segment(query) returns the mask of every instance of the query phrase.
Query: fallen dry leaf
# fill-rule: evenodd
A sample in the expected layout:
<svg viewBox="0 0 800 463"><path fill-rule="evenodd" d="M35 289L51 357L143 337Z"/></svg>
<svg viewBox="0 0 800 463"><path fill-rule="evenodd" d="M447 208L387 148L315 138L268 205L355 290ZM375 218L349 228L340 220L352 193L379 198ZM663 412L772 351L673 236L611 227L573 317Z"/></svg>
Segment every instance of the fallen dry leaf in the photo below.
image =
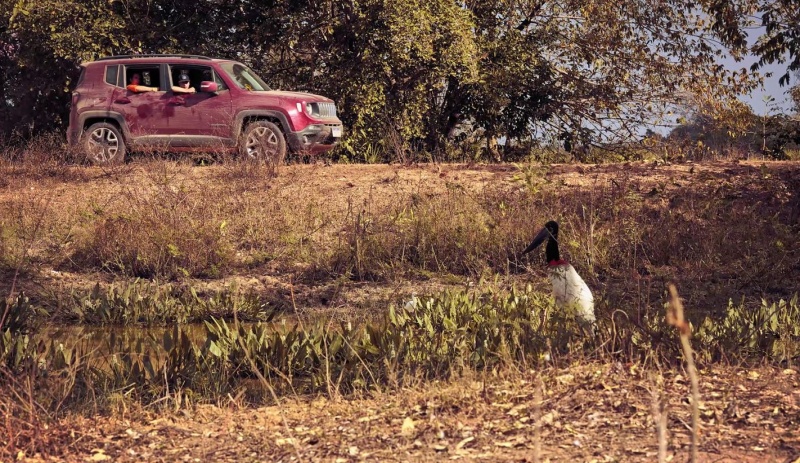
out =
<svg viewBox="0 0 800 463"><path fill-rule="evenodd" d="M468 444L474 441L475 439L473 435L462 440L456 444L455 449L459 450L463 448Z"/></svg>
<svg viewBox="0 0 800 463"><path fill-rule="evenodd" d="M86 461L95 462L97 462L111 460L110 456L106 455L102 449L94 449L93 451L94 453L90 457L86 458Z"/></svg>
<svg viewBox="0 0 800 463"><path fill-rule="evenodd" d="M403 422L401 428L401 434L405 437L410 437L414 435L416 426L412 418L406 417Z"/></svg>

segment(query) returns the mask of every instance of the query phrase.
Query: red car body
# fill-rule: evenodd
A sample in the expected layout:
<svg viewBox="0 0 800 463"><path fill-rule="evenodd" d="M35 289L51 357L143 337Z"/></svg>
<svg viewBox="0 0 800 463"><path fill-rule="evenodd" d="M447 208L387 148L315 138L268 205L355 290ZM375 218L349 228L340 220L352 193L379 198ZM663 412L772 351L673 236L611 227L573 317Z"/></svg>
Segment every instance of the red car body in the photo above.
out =
<svg viewBox="0 0 800 463"><path fill-rule="evenodd" d="M254 72L239 62L192 55L127 55L110 57L81 65L83 69L73 94L67 141L73 144L84 143L94 162L121 162L127 150L156 149L168 151L237 149L241 155L255 157L266 156L283 158L287 151L302 154L314 154L332 149L342 137L342 123L337 117L335 103L329 98L309 93L270 90ZM180 93L177 80L188 76L190 93ZM147 91L132 91L130 84L134 74Z"/></svg>

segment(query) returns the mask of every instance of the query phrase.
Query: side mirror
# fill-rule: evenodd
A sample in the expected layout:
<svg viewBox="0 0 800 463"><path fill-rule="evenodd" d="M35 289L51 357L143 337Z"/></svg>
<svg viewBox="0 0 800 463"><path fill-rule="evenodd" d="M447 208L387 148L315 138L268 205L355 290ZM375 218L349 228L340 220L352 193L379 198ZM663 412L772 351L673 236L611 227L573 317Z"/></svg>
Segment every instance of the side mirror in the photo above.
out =
<svg viewBox="0 0 800 463"><path fill-rule="evenodd" d="M218 86L216 82L210 81L202 81L200 87L200 88L202 92L211 93L216 93L218 90Z"/></svg>

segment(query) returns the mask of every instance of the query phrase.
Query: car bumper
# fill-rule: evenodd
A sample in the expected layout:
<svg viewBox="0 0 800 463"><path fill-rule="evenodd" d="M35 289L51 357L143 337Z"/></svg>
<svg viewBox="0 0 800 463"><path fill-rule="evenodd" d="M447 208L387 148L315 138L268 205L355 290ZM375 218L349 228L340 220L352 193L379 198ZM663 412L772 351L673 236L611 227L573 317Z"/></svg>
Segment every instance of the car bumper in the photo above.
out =
<svg viewBox="0 0 800 463"><path fill-rule="evenodd" d="M297 153L308 153L310 154L324 152L330 150L340 141L343 131L342 123L335 124L314 124L301 131L289 133L287 137L288 144L292 152Z"/></svg>

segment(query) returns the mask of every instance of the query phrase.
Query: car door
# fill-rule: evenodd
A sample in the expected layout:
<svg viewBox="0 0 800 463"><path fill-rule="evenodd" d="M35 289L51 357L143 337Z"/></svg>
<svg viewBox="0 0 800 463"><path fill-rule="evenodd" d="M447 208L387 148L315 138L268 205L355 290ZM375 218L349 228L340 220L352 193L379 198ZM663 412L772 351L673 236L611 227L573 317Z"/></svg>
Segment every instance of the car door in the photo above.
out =
<svg viewBox="0 0 800 463"><path fill-rule="evenodd" d="M120 75L120 81L112 97L111 110L122 115L125 121L130 143L134 145L156 145L168 143L168 134L164 132L164 116L167 94L163 86L162 78L163 70L159 64L136 64L123 66ZM155 89L157 91L141 91L131 90L129 86L135 76L139 77L142 87Z"/></svg>
<svg viewBox="0 0 800 463"><path fill-rule="evenodd" d="M228 147L233 146L232 131L233 120L231 95L224 83L216 74L211 66L176 64L170 64L168 75L170 81L171 89L168 93L166 113L168 130L171 140L171 146L215 148L215 146ZM180 74L188 74L190 81L190 87L194 89L195 93L184 94L175 90ZM217 83L217 92L205 92L200 84L208 81Z"/></svg>

